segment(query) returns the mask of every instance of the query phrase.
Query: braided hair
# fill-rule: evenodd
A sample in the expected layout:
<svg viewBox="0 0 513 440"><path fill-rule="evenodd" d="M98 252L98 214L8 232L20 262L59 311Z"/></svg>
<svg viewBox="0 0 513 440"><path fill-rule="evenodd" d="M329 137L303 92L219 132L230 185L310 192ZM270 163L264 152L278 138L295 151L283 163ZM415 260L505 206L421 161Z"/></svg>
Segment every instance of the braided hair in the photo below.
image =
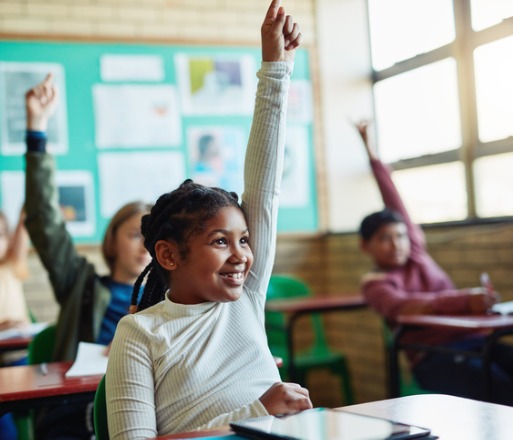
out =
<svg viewBox="0 0 513 440"><path fill-rule="evenodd" d="M134 285L131 302L130 313L134 313L156 304L164 299L165 293L170 286L169 272L160 265L156 257L155 244L160 240L171 240L177 244L181 258L185 258L188 253L188 241L191 236L203 232L207 222L214 217L223 207L235 207L243 211L235 192L229 192L220 188L210 187L195 183L191 179L187 179L176 189L159 197L149 214L142 216L141 231L144 238L144 245L153 259L139 276ZM141 286L146 277L146 281L139 305L137 303Z"/></svg>

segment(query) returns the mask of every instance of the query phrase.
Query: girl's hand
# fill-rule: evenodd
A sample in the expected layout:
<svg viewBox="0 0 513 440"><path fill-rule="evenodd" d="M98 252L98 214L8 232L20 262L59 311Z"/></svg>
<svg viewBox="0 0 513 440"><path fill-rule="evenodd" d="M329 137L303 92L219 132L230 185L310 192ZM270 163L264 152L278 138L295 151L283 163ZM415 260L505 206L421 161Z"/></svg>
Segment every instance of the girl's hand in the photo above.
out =
<svg viewBox="0 0 513 440"><path fill-rule="evenodd" d="M284 8L280 6L281 0L272 0L261 28L262 48L262 57L263 61L294 61L295 50L301 43L302 39L302 35L299 29L299 25L295 23L290 15L286 16Z"/></svg>
<svg viewBox="0 0 513 440"><path fill-rule="evenodd" d="M26 93L25 98L27 121L27 129L37 131L46 131L49 118L52 116L56 107L58 99L58 93L53 81L53 76L50 72L43 82L42 82L31 89Z"/></svg>
<svg viewBox="0 0 513 440"><path fill-rule="evenodd" d="M288 414L303 410L310 409L313 407L312 403L310 399L308 390L295 383L289 383L277 382L270 387L259 399L270 415Z"/></svg>

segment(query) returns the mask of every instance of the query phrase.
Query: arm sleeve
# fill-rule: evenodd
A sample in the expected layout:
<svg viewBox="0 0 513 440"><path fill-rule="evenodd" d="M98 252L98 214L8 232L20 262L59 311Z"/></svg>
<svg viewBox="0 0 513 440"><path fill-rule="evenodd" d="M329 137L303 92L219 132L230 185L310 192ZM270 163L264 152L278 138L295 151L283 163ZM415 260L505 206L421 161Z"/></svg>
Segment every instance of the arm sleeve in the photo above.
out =
<svg viewBox="0 0 513 440"><path fill-rule="evenodd" d="M116 336L112 343L109 358L105 384L106 388L109 433L111 440L148 438L157 436L156 409L154 396L155 388L149 342L145 340L144 335L131 321L129 316L120 321L116 330Z"/></svg>
<svg viewBox="0 0 513 440"><path fill-rule="evenodd" d="M369 305L387 320L394 321L397 316L401 314L401 310L407 306L415 307L428 306L432 308L434 314L469 314L469 294L468 290L449 289L436 292L407 292L399 287L391 280L384 278L380 279L382 274L370 274L375 279L369 279L363 283L363 293Z"/></svg>
<svg viewBox="0 0 513 440"><path fill-rule="evenodd" d="M407 227L411 245L412 254L421 252L425 252L425 240L424 235L421 229L418 225L414 224L409 215L398 191L391 177L391 171L389 167L384 164L379 160L371 160L370 165L376 181L384 203L387 208L399 212L402 216Z"/></svg>
<svg viewBox="0 0 513 440"><path fill-rule="evenodd" d="M48 274L58 302L62 303L72 291L71 287L79 274L86 271L87 261L77 253L71 237L66 228L61 213L58 201L58 193L55 178L55 163L53 157L48 154L29 151L26 155L26 218L25 223L31 240Z"/></svg>
<svg viewBox="0 0 513 440"><path fill-rule="evenodd" d="M250 232L250 242L254 257L252 269L246 283L249 290L265 295L274 262L279 195L282 175L285 140L285 131L287 96L293 64L285 62L263 62L261 70L257 74L259 81L257 90L254 114L246 155L244 174L244 193L242 199L242 205L246 215Z"/></svg>

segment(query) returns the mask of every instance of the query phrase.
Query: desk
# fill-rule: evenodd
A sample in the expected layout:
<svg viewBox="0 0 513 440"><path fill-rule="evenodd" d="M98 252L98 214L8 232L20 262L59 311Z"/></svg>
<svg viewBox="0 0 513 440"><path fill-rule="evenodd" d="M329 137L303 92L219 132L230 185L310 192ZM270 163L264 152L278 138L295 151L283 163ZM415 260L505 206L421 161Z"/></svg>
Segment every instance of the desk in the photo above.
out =
<svg viewBox="0 0 513 440"><path fill-rule="evenodd" d="M19 336L16 337L5 339L0 340L0 353L11 351L27 349L29 345L33 338L32 336Z"/></svg>
<svg viewBox="0 0 513 440"><path fill-rule="evenodd" d="M490 315L476 316L452 316L430 315L402 315L397 317L396 322L398 326L393 333L393 341L389 361L389 391L390 397L399 397L399 373L398 352L402 349L410 349L422 351L433 351L457 353L473 356L482 357L485 371L484 390L484 400L489 400L491 395L490 350L498 339L505 335L513 333L513 316ZM480 330L489 332L482 352L465 352L448 348L423 344L401 343L400 339L407 330L421 327L430 327L451 330Z"/></svg>
<svg viewBox="0 0 513 440"><path fill-rule="evenodd" d="M313 313L321 313L365 308L367 304L362 295L354 296L310 297L292 298L266 301L265 311L285 313L287 317L286 320L287 348L290 361L289 360L288 372L289 380L294 381L295 377L293 335L293 328L296 321L300 316Z"/></svg>
<svg viewBox="0 0 513 440"><path fill-rule="evenodd" d="M344 407L344 410L356 413L390 419L400 422L426 427L431 429L433 435L438 436L440 440L454 440L458 439L473 440L508 440L512 438L513 428L513 407L505 406L447 395L433 394L423 394L360 404Z"/></svg>
<svg viewBox="0 0 513 440"><path fill-rule="evenodd" d="M426 427L431 429L433 435L438 436L440 440L454 440L458 439L473 440L510 440L513 432L513 407L505 406L447 395L433 394L424 394L347 406L339 409L353 413L389 419L404 423ZM183 439L188 438L203 438L211 436L224 436L232 440L237 440L241 438L230 431L228 427L211 431L199 431L183 434L175 434L158 437L159 440Z"/></svg>
<svg viewBox="0 0 513 440"><path fill-rule="evenodd" d="M23 409L33 409L51 405L93 401L96 390L103 375L66 378L65 374L71 366L73 362L54 362L47 364L48 372L45 376L41 371L40 365L18 366L0 368L0 415L11 411Z"/></svg>

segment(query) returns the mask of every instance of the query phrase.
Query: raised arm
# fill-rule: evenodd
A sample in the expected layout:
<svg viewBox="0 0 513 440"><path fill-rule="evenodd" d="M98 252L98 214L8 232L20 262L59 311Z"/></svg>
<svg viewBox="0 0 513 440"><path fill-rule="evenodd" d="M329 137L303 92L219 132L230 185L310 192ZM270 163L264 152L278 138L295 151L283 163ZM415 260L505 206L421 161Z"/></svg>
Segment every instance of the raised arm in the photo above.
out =
<svg viewBox="0 0 513 440"><path fill-rule="evenodd" d="M407 227L411 243L412 253L420 252L424 252L425 246L425 240L424 235L420 227L413 222L395 185L391 177L391 169L381 161L376 151L370 144L368 138L368 122L364 121L359 121L355 126L359 133L368 156L371 168L377 184L384 203L387 208L400 213L404 220Z"/></svg>
<svg viewBox="0 0 513 440"><path fill-rule="evenodd" d="M261 28L262 50L262 66L257 75L259 79L251 131L246 156L244 174L245 186L242 202L247 218L250 232L250 242L255 257L252 269L246 283L249 290L265 295L269 278L272 270L275 248L278 205L282 173L285 142L285 127L287 96L293 65L295 50L301 42L302 37L299 28L291 16L287 16L279 0L274 0L271 4L267 12Z"/></svg>
<svg viewBox="0 0 513 440"><path fill-rule="evenodd" d="M70 286L78 276L85 274L86 260L77 254L71 237L66 228L58 201L58 193L55 177L55 163L53 157L46 152L46 131L49 119L53 114L56 108L58 100L58 92L53 82L53 78L50 73L44 80L26 93L25 99L27 122L26 186L26 201L25 205L26 215L25 223L32 242L40 258L48 273L58 302L60 302L70 294Z"/></svg>

